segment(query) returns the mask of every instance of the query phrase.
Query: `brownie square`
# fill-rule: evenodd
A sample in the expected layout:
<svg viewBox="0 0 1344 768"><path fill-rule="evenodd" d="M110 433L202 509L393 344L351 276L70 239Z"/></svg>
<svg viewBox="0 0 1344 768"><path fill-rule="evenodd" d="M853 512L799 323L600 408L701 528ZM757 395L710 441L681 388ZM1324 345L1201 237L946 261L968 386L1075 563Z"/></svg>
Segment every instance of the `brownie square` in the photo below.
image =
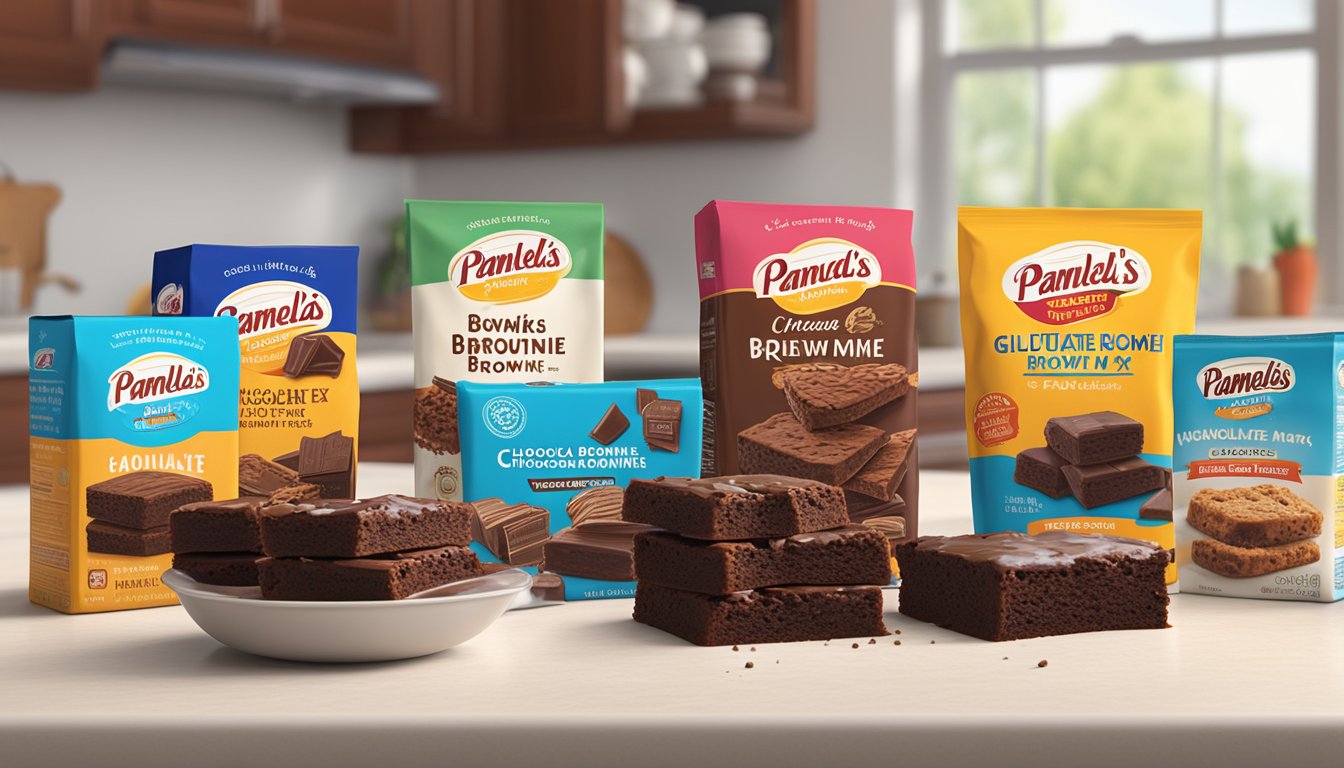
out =
<svg viewBox="0 0 1344 768"><path fill-rule="evenodd" d="M147 529L132 528L118 525L99 520L92 520L86 527L87 548L89 552L144 557L165 554L172 550L168 525Z"/></svg>
<svg viewBox="0 0 1344 768"><path fill-rule="evenodd" d="M467 504L389 495L361 501L332 501L309 503L272 505L264 508L260 516L262 550L271 557L318 557L355 558L384 553L449 546L467 546L470 541L470 520L473 509Z"/></svg>
<svg viewBox="0 0 1344 768"><path fill-rule="evenodd" d="M819 640L838 638L888 635L882 620L882 588L875 586L809 586L773 587L725 596L713 596L641 582L636 587L634 619L702 646Z"/></svg>
<svg viewBox="0 0 1344 768"><path fill-rule="evenodd" d="M172 567L187 574L200 583L229 586L257 586L259 582L257 561L263 556L255 552L209 552L207 553L174 553Z"/></svg>
<svg viewBox="0 0 1344 768"><path fill-rule="evenodd" d="M851 367L839 366L832 368L781 372L780 379L789 407L799 422L810 431L852 422L907 393L909 384L907 368L898 364L865 364Z"/></svg>
<svg viewBox="0 0 1344 768"><path fill-rule="evenodd" d="M771 475L736 475L698 479L661 477L653 480L632 480L625 491L622 514L625 520L659 527L691 538L717 540L781 537L845 526L849 521L843 489L811 480Z"/></svg>
<svg viewBox="0 0 1344 768"><path fill-rule="evenodd" d="M849 424L810 432L790 413L780 413L739 433L737 440L739 466L743 473L777 474L814 480L832 485L840 485L854 476L886 442L887 434L881 429L861 424Z"/></svg>
<svg viewBox="0 0 1344 768"><path fill-rule="evenodd" d="M636 575L639 580L675 589L718 595L780 585L805 584L817 585L888 584L891 578L890 559L887 536L876 527L860 525L781 538L726 542L707 542L688 539L660 531L642 533L635 537L634 551Z"/></svg>
<svg viewBox="0 0 1344 768"><path fill-rule="evenodd" d="M906 615L982 639L998 641L1103 630L1163 628L1167 626L1166 552L1154 543L1119 537L1052 531L1033 536L1014 532L943 537L925 537L893 547L901 576L899 611Z"/></svg>
<svg viewBox="0 0 1344 768"><path fill-rule="evenodd" d="M398 600L428 589L483 574L481 564L474 553L466 546L449 546L415 551L399 552L352 559L263 558L257 562L263 598L277 600L343 601L348 600Z"/></svg>
<svg viewBox="0 0 1344 768"><path fill-rule="evenodd" d="M130 473L89 485L86 489L87 515L119 526L144 530L168 525L170 512L184 504L212 499L212 484L202 479L168 472L146 471Z"/></svg>
<svg viewBox="0 0 1344 768"><path fill-rule="evenodd" d="M1141 422L1110 410L1090 413L1048 419L1044 432L1047 445L1069 463L1077 465L1089 465L1112 461L1138 455L1142 452L1144 440L1144 428Z"/></svg>
<svg viewBox="0 0 1344 768"><path fill-rule="evenodd" d="M1065 465L1061 470L1074 496L1083 507L1089 509L1127 499L1139 494L1164 488L1166 484L1167 470L1134 456L1105 463L1083 466Z"/></svg>
<svg viewBox="0 0 1344 768"><path fill-rule="evenodd" d="M1024 450L1017 455L1014 473L1014 483L1040 491L1053 498L1062 498L1070 494L1070 488L1062 470L1067 464L1066 460L1048 447L1037 447Z"/></svg>
<svg viewBox="0 0 1344 768"><path fill-rule="evenodd" d="M546 541L543 547L543 557L540 568L549 572L598 580L628 581L636 579L634 561L635 539L637 535L654 529L649 526L621 521L591 521L560 530Z"/></svg>
<svg viewBox="0 0 1344 768"><path fill-rule="evenodd" d="M201 502L185 505L175 511L168 519L171 531L172 551L179 553L194 552L261 552L259 513L266 500L259 497L245 497L240 499Z"/></svg>

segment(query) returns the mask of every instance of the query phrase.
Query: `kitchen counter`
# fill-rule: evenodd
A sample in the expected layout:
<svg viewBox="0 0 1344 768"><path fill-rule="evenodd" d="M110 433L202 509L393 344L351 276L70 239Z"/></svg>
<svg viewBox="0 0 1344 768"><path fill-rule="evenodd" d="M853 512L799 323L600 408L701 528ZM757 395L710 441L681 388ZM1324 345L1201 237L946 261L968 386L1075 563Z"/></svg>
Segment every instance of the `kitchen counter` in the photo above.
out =
<svg viewBox="0 0 1344 768"><path fill-rule="evenodd" d="M200 631L178 607L67 617L26 603L26 490L8 486L0 497L0 634L4 648L0 694L0 752L6 765L220 766L257 764L443 766L508 765L944 765L1119 766L1171 764L1337 766L1344 751L1344 606L1175 596L1170 614L1174 628L987 643L908 619L894 612L896 593L888 590L887 625L899 634L853 648L852 640L702 649L630 620L630 600L575 603L509 613L475 640L439 655L396 663L323 666L255 658L223 647ZM924 472L925 533L958 533L970 530L969 483L964 473ZM361 487L371 494L408 489L409 465L361 466Z"/></svg>

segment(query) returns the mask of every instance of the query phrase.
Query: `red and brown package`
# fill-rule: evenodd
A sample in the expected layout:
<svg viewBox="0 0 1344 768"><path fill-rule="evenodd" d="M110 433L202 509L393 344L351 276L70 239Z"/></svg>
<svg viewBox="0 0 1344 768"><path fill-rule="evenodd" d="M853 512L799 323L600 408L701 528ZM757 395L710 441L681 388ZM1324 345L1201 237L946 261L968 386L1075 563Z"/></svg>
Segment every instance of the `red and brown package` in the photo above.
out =
<svg viewBox="0 0 1344 768"><path fill-rule="evenodd" d="M915 334L915 264L911 244L912 213L906 210L840 206L809 206L713 201L696 216L696 245L701 306L701 373L705 407L703 473L707 475L770 473L809 478L845 487L851 519L884 531L894 541L917 536L918 479L916 441L917 344Z"/></svg>

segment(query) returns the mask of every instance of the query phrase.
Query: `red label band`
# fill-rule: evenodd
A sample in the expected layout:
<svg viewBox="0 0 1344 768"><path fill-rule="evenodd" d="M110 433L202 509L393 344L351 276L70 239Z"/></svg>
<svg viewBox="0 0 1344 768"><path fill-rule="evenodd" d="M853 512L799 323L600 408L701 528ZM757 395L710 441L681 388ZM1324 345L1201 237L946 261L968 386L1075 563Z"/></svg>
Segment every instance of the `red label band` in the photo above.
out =
<svg viewBox="0 0 1344 768"><path fill-rule="evenodd" d="M1297 462L1268 459L1253 459L1249 460L1201 460L1193 461L1188 464L1188 479L1212 477L1259 477L1301 483L1301 464Z"/></svg>

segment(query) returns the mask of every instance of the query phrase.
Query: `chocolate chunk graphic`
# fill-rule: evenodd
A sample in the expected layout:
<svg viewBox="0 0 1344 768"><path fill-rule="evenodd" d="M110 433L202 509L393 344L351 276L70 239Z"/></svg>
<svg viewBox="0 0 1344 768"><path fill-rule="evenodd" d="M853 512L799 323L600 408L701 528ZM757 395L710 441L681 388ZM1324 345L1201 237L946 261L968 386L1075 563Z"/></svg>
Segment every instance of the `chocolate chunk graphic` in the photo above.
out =
<svg viewBox="0 0 1344 768"><path fill-rule="evenodd" d="M813 431L855 421L883 405L905 395L909 388L907 369L903 365L894 364L869 364L835 369L785 372L781 376L784 392L790 408L797 419L808 429Z"/></svg>
<svg viewBox="0 0 1344 768"><path fill-rule="evenodd" d="M460 441L457 416L458 402L455 382L439 377L434 377L430 386L417 390L413 415L414 439L418 446L439 455L460 453Z"/></svg>
<svg viewBox="0 0 1344 768"><path fill-rule="evenodd" d="M598 521L618 521L622 519L622 509L624 489L614 485L587 489L573 497L566 506L566 512L572 525L580 525L584 523Z"/></svg>
<svg viewBox="0 0 1344 768"><path fill-rule="evenodd" d="M334 432L320 438L302 437L300 443L297 471L304 482L318 486L324 498L353 498L355 494L354 440L338 432Z"/></svg>
<svg viewBox="0 0 1344 768"><path fill-rule="evenodd" d="M268 496L281 489L299 482L299 474L296 470L268 460L257 454L245 454L239 458L239 491L241 496Z"/></svg>
<svg viewBox="0 0 1344 768"><path fill-rule="evenodd" d="M1168 488L1164 488L1143 503L1140 507L1138 515L1140 519L1173 521L1173 508L1172 491Z"/></svg>
<svg viewBox="0 0 1344 768"><path fill-rule="evenodd" d="M609 445L622 435L631 424L628 419L615 403L612 403L597 424L588 435L602 445Z"/></svg>
<svg viewBox="0 0 1344 768"><path fill-rule="evenodd" d="M542 559L542 546L549 537L549 512L545 508L526 504L509 504L500 499L492 498L475 501L470 506L476 511L471 522L472 537L503 562L517 566L537 565Z"/></svg>
<svg viewBox="0 0 1344 768"><path fill-rule="evenodd" d="M1144 440L1144 427L1140 422L1110 410L1091 413L1051 418L1047 421L1044 433L1047 445L1072 465L1091 465L1135 456L1142 452Z"/></svg>
<svg viewBox="0 0 1344 768"><path fill-rule="evenodd" d="M629 581L635 579L634 560L634 538L638 533L655 530L650 526L620 521L593 521L560 530L544 544L541 568L546 571L572 576L611 581Z"/></svg>
<svg viewBox="0 0 1344 768"><path fill-rule="evenodd" d="M642 414L645 407L650 403L658 399L658 394L655 390L644 388L636 388L636 408L637 412Z"/></svg>
<svg viewBox="0 0 1344 768"><path fill-rule="evenodd" d="M1068 462L1048 447L1037 447L1023 450L1017 455L1013 480L1020 485L1040 491L1055 499L1069 495L1070 491L1062 470Z"/></svg>
<svg viewBox="0 0 1344 768"><path fill-rule="evenodd" d="M299 454L298 450L294 450L277 456L271 460L280 465L297 471L298 466Z"/></svg>
<svg viewBox="0 0 1344 768"><path fill-rule="evenodd" d="M647 444L654 449L672 452L679 452L681 427L682 405L681 401L657 399L647 404L641 411L643 423L643 435Z"/></svg>
<svg viewBox="0 0 1344 768"><path fill-rule="evenodd" d="M896 494L896 490L905 476L909 451L916 435L916 430L912 429L892 434L888 441L858 472L854 477L844 483L843 488L883 501L890 501Z"/></svg>
<svg viewBox="0 0 1344 768"><path fill-rule="evenodd" d="M309 333L293 338L283 367L284 376L294 378L310 375L326 375L334 378L339 376L343 366L344 351L329 335L317 333Z"/></svg>

